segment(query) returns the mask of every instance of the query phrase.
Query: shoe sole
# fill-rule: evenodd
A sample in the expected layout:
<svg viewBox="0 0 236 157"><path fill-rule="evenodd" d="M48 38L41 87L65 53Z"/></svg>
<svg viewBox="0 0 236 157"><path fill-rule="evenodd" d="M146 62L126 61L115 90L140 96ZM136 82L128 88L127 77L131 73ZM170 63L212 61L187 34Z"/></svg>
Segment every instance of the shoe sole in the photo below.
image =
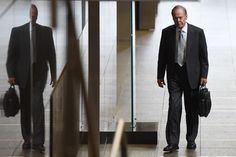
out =
<svg viewBox="0 0 236 157"><path fill-rule="evenodd" d="M169 150L162 150L165 152L173 152L178 150L180 148L175 148L177 149Z"/></svg>

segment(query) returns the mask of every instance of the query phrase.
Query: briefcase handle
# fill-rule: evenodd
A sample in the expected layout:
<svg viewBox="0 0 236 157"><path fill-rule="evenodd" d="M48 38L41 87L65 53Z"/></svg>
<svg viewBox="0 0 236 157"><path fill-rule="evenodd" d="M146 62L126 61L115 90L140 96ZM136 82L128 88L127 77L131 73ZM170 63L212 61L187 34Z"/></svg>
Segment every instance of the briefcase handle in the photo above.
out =
<svg viewBox="0 0 236 157"><path fill-rule="evenodd" d="M206 88L205 84L204 86L200 85L199 88L199 90L204 89Z"/></svg>
<svg viewBox="0 0 236 157"><path fill-rule="evenodd" d="M15 88L15 86L16 85L12 84L11 83L10 88Z"/></svg>

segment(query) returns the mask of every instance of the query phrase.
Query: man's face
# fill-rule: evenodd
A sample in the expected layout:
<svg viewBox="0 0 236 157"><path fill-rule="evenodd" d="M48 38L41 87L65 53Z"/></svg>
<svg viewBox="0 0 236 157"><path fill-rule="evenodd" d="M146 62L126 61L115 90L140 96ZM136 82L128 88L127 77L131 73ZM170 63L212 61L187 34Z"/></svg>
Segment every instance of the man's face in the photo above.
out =
<svg viewBox="0 0 236 157"><path fill-rule="evenodd" d="M177 27L181 29L183 28L186 23L187 17L187 15L186 15L184 10L181 8L177 8L174 12L172 16L175 24L176 26Z"/></svg>
<svg viewBox="0 0 236 157"><path fill-rule="evenodd" d="M37 10L33 7L31 7L30 12L30 18L31 22L33 25L36 24L37 16L38 15Z"/></svg>

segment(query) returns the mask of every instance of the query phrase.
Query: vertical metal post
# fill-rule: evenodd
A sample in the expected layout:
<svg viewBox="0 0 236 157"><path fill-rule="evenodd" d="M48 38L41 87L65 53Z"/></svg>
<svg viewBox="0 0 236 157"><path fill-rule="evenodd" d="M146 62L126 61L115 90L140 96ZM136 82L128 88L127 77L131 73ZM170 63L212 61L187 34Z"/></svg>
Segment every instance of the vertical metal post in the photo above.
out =
<svg viewBox="0 0 236 157"><path fill-rule="evenodd" d="M136 76L136 68L135 63L136 53L135 48L136 48L135 44L136 44L135 38L136 40L135 31L135 1L131 1L130 3L131 3L131 36L131 123L132 131L135 131L136 125L136 85L136 79L135 74Z"/></svg>
<svg viewBox="0 0 236 157"><path fill-rule="evenodd" d="M52 9L51 16L51 24L53 28L56 28L57 24L57 0L51 0L51 11Z"/></svg>
<svg viewBox="0 0 236 157"><path fill-rule="evenodd" d="M100 18L99 1L88 1L89 6L88 8L89 16L88 20L89 20L88 32L89 34L88 38L89 42L88 41L89 46L88 63L89 80L88 87L88 101L91 109L94 109L90 111L88 111L93 113L93 123L94 127L93 130L88 130L88 144L90 145L94 144L98 146L99 146L100 142L100 134L99 130L100 130L99 126L100 120L99 116L100 108L100 56ZM95 157L94 150L91 150L91 147L89 147L88 156L91 157ZM90 135L93 131L96 136L96 139L92 139ZM99 156L99 153L95 155Z"/></svg>
<svg viewBox="0 0 236 157"><path fill-rule="evenodd" d="M86 21L84 20L86 20L85 16L86 18L85 12L86 14L86 4L85 0L82 0L82 5L81 3L82 7L82 30L84 28Z"/></svg>

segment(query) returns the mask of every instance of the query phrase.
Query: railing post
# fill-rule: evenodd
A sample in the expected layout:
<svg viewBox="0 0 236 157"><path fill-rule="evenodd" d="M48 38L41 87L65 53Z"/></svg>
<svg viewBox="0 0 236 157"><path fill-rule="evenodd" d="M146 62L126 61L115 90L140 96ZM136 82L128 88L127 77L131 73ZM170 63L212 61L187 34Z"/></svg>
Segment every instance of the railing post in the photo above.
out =
<svg viewBox="0 0 236 157"><path fill-rule="evenodd" d="M123 119L120 119L118 122L118 123L115 135L113 141L110 157L117 157L117 155L120 148L121 152L121 156L123 157L127 157L127 151L126 140L126 136L124 130L124 128L125 124Z"/></svg>
<svg viewBox="0 0 236 157"><path fill-rule="evenodd" d="M93 143L98 146L100 145L100 137L99 126L100 120L99 116L100 108L100 78L100 32L99 7L99 1L88 1L88 30L89 34L88 40L89 40L88 44L89 48L88 53L88 98L88 104L91 109L93 109L88 112L92 112L93 116L93 120L92 118L93 124L90 124L94 126L93 130L88 130L88 144L89 146L92 142ZM95 157L91 154L95 150L90 150L91 147L89 147L88 156L91 157ZM90 136L92 131L93 131L96 139L91 140Z"/></svg>

